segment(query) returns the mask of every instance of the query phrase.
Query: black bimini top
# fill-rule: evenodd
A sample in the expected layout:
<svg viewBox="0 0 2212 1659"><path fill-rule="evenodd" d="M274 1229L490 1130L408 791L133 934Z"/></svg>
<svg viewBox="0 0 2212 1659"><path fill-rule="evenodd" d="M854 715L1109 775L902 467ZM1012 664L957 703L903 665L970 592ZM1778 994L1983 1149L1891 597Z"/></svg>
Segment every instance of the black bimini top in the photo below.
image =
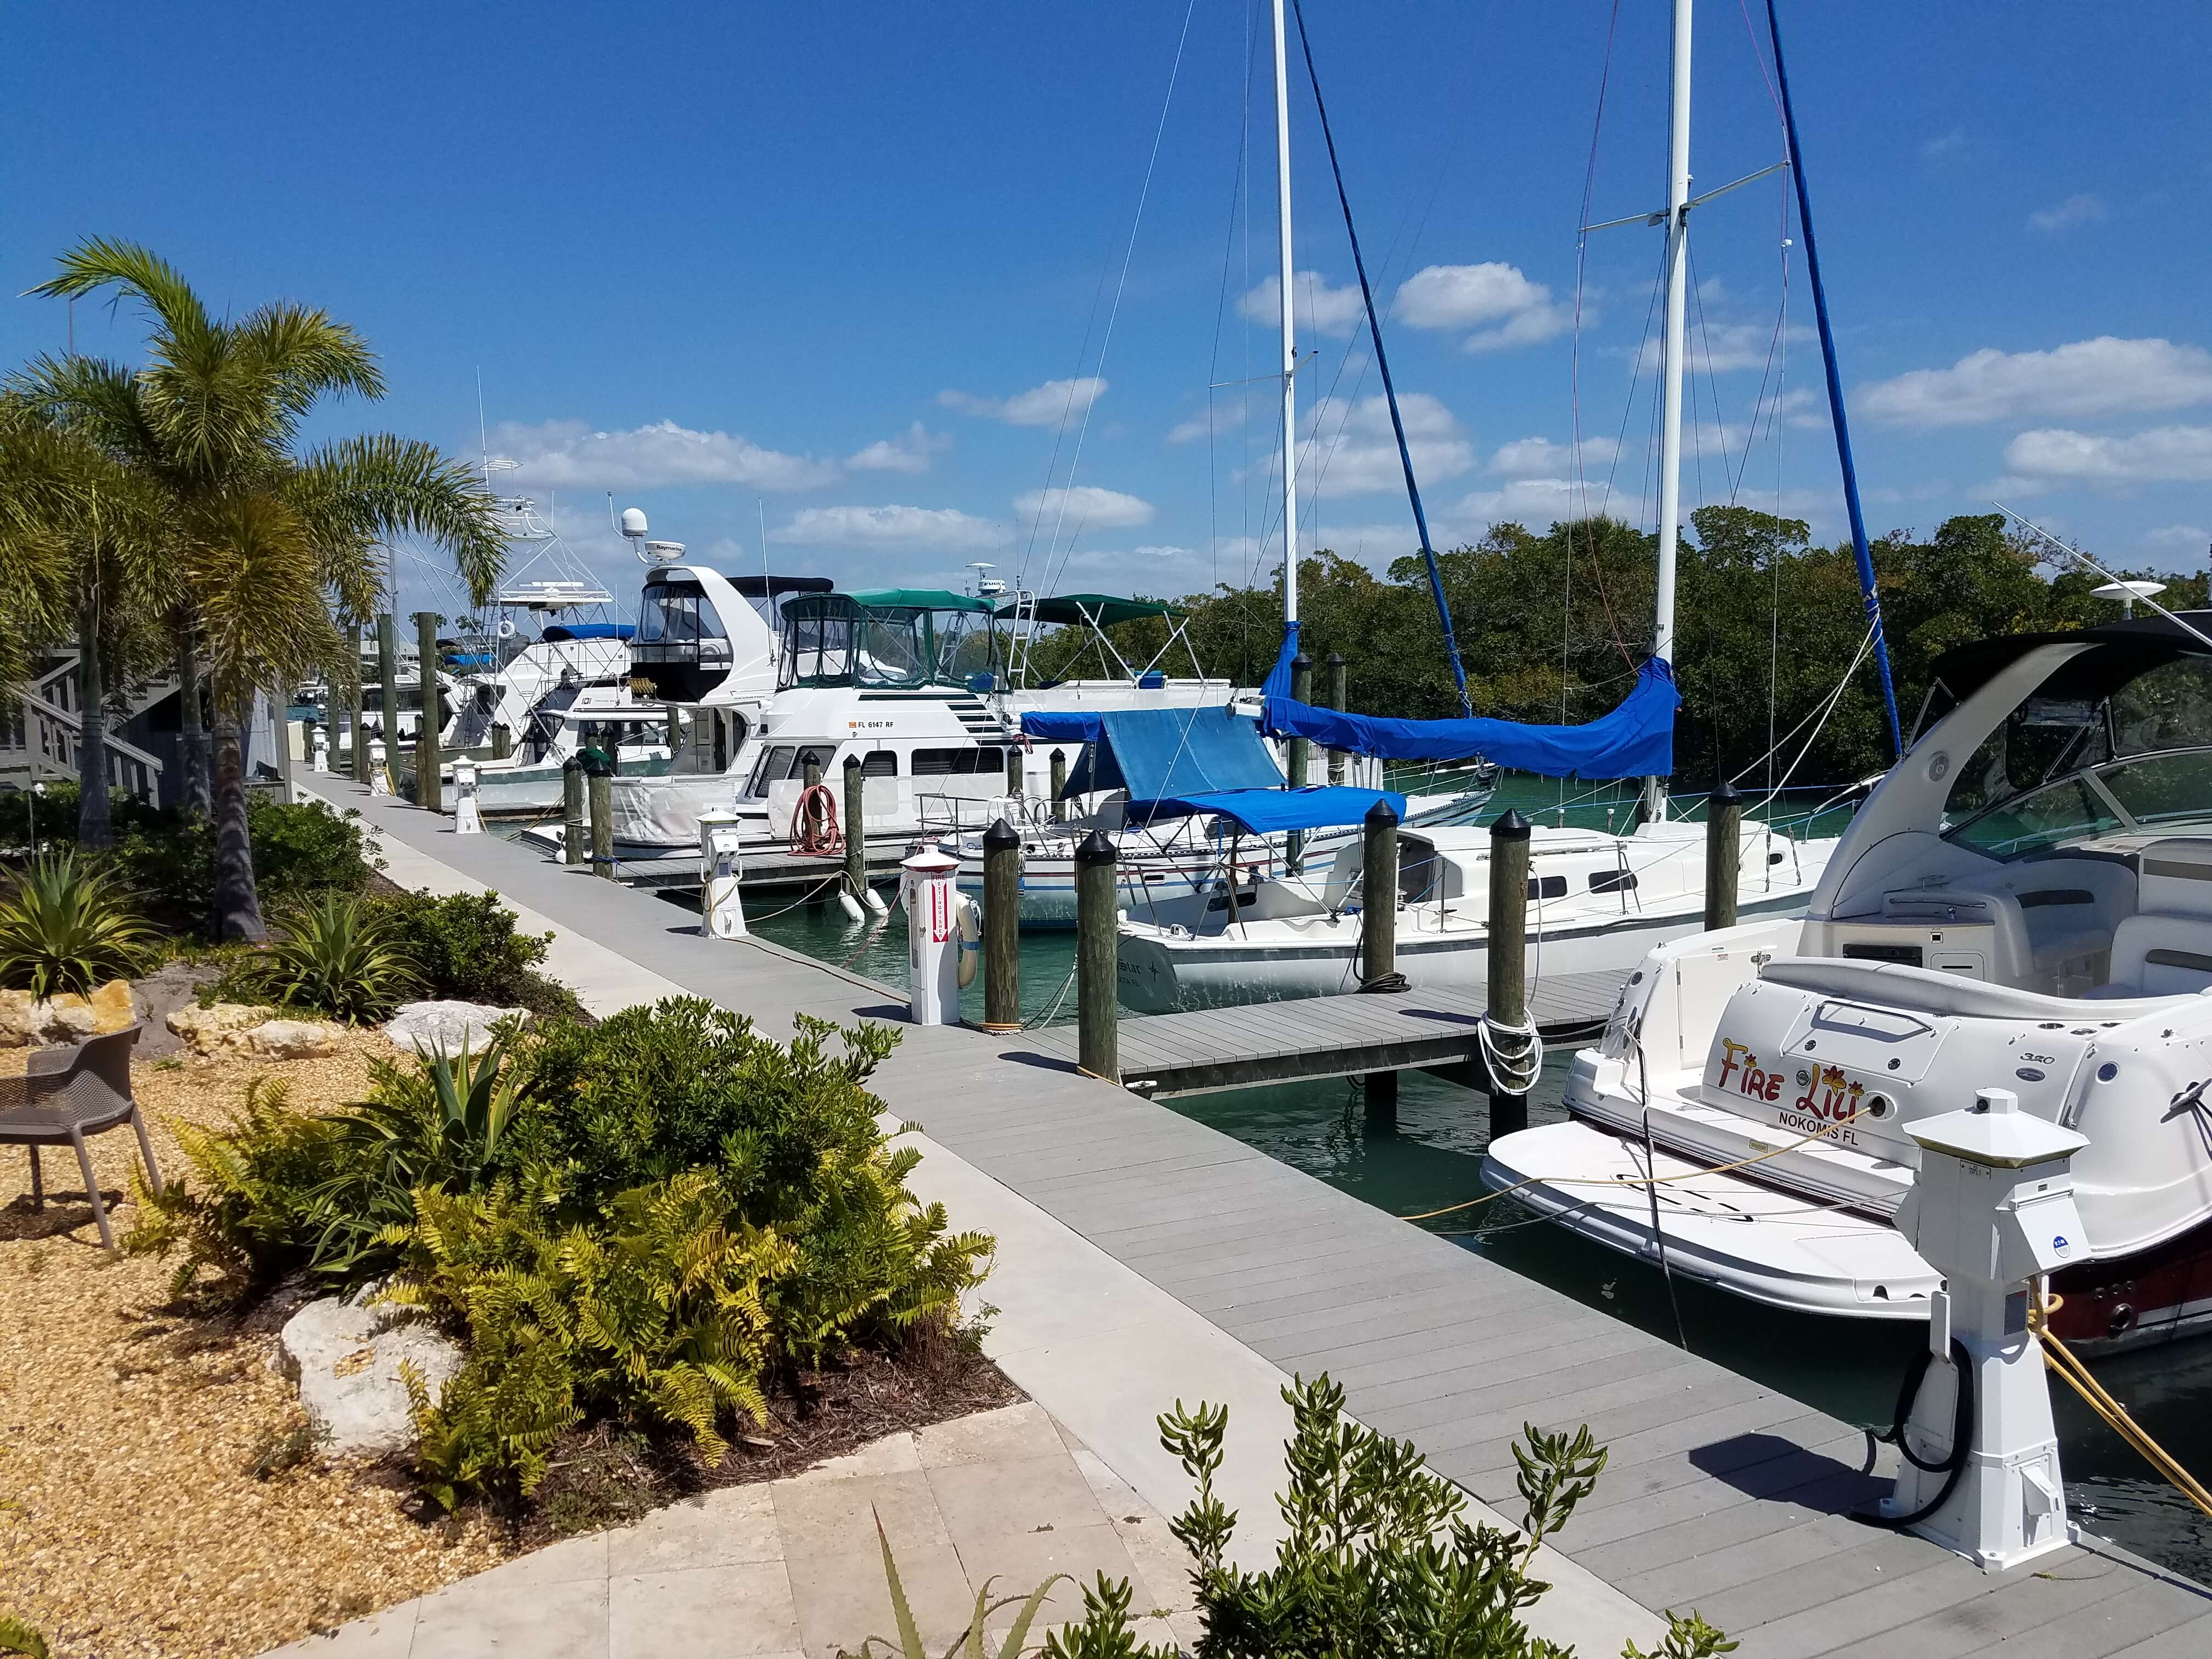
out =
<svg viewBox="0 0 2212 1659"><path fill-rule="evenodd" d="M813 575L782 574L730 574L725 576L738 596L750 599L768 599L788 593L822 593L833 592L836 585L832 578Z"/></svg>
<svg viewBox="0 0 2212 1659"><path fill-rule="evenodd" d="M1929 702L1918 726L1923 730L2020 659L2041 647L2058 644L2086 644L2099 647L2074 658L2061 672L2065 684L2046 686L2045 693L2097 699L2154 667L2187 656L2212 656L2212 647L2165 617L2152 614L2077 629L2002 635L1954 647L1937 659L1932 667ZM2212 638L2212 610L2175 613L2207 638Z"/></svg>

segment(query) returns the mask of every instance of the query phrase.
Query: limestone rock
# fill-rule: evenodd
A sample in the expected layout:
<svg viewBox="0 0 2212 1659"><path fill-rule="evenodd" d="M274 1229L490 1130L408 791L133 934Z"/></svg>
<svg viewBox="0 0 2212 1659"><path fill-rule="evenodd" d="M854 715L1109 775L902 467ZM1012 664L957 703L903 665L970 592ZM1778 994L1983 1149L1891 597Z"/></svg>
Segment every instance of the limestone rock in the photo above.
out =
<svg viewBox="0 0 2212 1659"><path fill-rule="evenodd" d="M456 1000L427 1000L402 1005L386 1030L395 1047L404 1052L457 1055L465 1051L482 1048L489 1043L492 1026L510 1018L527 1018L527 1011Z"/></svg>
<svg viewBox="0 0 2212 1659"><path fill-rule="evenodd" d="M262 1058L289 1060L326 1056L336 1052L345 1029L329 1022L281 1018L270 1020L252 1028L245 1034L252 1053Z"/></svg>
<svg viewBox="0 0 2212 1659"><path fill-rule="evenodd" d="M41 1001L25 990L0 991L0 1047L46 1046L79 1042L92 1036L123 1030L134 1022L135 1013L130 981L118 979L96 988L90 999L72 993Z"/></svg>
<svg viewBox="0 0 2212 1659"><path fill-rule="evenodd" d="M193 1004L174 1009L167 1015L167 1026L198 1054L207 1055L251 1053L250 1030L270 1021L270 1010L260 1006L220 1002L204 1009Z"/></svg>
<svg viewBox="0 0 2212 1659"><path fill-rule="evenodd" d="M297 1383L301 1404L312 1423L328 1432L324 1449L334 1455L375 1455L403 1449L416 1440L410 1400L398 1368L403 1358L412 1365L433 1398L463 1361L459 1346L398 1309L363 1304L368 1291L352 1298L328 1297L309 1303L284 1325L279 1335L277 1357L283 1371Z"/></svg>

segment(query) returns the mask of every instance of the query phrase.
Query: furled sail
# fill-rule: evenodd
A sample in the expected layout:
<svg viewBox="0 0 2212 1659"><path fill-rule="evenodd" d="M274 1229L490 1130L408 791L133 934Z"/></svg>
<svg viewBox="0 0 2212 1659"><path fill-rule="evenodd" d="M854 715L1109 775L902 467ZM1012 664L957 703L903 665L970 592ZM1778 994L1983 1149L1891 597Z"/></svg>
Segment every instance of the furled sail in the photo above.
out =
<svg viewBox="0 0 2212 1659"><path fill-rule="evenodd" d="M1579 726L1533 725L1484 717L1421 720L1340 713L1272 694L1266 696L1262 726L1271 736L1306 738L1322 746L1390 760L1439 761L1485 757L1496 764L1546 776L1595 778L1670 775L1674 713L1681 701L1667 661L1656 657L1645 661L1629 695L1610 713Z"/></svg>

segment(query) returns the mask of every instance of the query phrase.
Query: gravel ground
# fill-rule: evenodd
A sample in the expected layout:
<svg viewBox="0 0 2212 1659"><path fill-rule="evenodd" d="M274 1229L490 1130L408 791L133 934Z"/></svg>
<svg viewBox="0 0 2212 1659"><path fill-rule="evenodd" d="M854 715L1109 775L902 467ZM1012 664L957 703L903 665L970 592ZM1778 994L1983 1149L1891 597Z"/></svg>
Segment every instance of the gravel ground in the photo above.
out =
<svg viewBox="0 0 2212 1659"><path fill-rule="evenodd" d="M58 1659L161 1659L252 1655L495 1565L512 1547L486 1522L427 1525L408 1517L405 1486L374 1468L312 1463L256 1479L254 1463L302 1423L289 1387L269 1370L270 1335L234 1334L166 1309L168 1264L102 1252L71 1152L46 1151L48 1209L31 1212L27 1158L21 1147L0 1146L0 1607L45 1633ZM360 1096L367 1056L392 1052L380 1033L363 1033L331 1059L287 1062L176 1060L138 1065L133 1079L164 1173L183 1173L169 1122L222 1123L253 1077L284 1077L299 1107L325 1109ZM94 1164L119 1235L131 1225L136 1143L126 1127L93 1142ZM26 1051L0 1051L0 1073L21 1073Z"/></svg>

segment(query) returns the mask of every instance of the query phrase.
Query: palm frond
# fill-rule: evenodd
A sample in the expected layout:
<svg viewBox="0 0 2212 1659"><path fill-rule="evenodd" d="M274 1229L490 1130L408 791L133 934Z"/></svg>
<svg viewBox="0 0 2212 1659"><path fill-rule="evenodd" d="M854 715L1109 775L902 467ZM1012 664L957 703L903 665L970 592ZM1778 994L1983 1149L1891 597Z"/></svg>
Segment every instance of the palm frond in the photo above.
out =
<svg viewBox="0 0 2212 1659"><path fill-rule="evenodd" d="M217 327L192 289L176 268L140 244L93 236L60 257L61 274L27 291L33 296L80 298L109 287L118 288L139 299L167 333L181 339L206 334Z"/></svg>
<svg viewBox="0 0 2212 1659"><path fill-rule="evenodd" d="M185 572L203 628L216 697L226 707L240 708L258 687L289 684L337 655L342 646L324 599L317 566L318 549L307 525L280 497L258 490L220 496L196 514Z"/></svg>
<svg viewBox="0 0 2212 1659"><path fill-rule="evenodd" d="M353 326L334 319L327 313L289 301L276 301L258 308L233 325L232 335L240 349L252 356L269 378L275 399L295 419L305 415L322 397L352 394L372 399L380 398L386 388L374 354Z"/></svg>
<svg viewBox="0 0 2212 1659"><path fill-rule="evenodd" d="M489 498L471 469L426 443L380 433L348 438L313 451L300 462L287 495L299 511L334 544L350 537L373 542L406 533L424 537L448 551L477 604L488 598L503 568L506 549Z"/></svg>

